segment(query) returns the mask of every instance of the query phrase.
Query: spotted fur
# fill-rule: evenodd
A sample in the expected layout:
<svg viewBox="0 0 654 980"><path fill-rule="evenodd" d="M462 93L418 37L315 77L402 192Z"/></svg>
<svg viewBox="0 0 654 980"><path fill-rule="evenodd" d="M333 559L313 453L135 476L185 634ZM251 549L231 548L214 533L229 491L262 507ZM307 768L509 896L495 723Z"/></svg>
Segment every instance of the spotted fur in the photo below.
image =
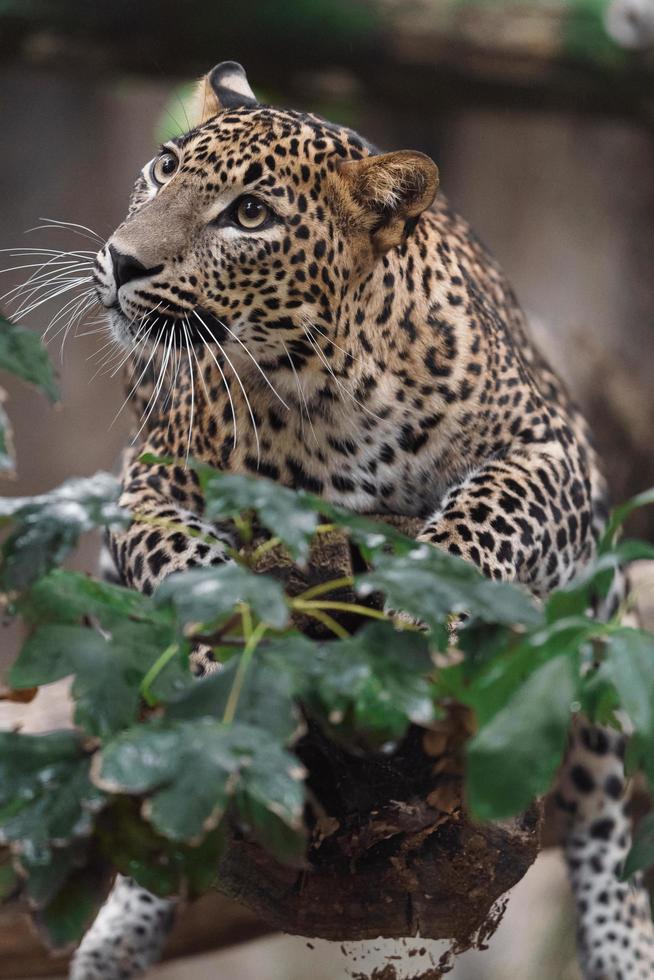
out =
<svg viewBox="0 0 654 980"><path fill-rule="evenodd" d="M124 980L141 975L149 966L160 958L162 947L168 935L173 920L176 904L174 900L162 899L152 895L128 877L119 876L107 901L76 952L69 975L71 980Z"/></svg>
<svg viewBox="0 0 654 980"><path fill-rule="evenodd" d="M501 272L467 225L436 192L439 174L431 159L409 150L383 155L355 133L312 115L258 105L240 67L230 62L215 69L201 84L197 103L204 109L198 127L166 146L138 178L127 218L97 257L97 294L108 309L114 337L133 351L137 381L131 391L144 436L123 467L123 503L136 517L130 528L112 534L111 549L122 582L149 593L173 570L223 561L226 530L205 523L197 478L182 462L188 454L230 472L265 476L291 487L307 489L359 513L400 513L424 519L420 539L473 562L490 578L520 582L540 597L569 580L592 556L607 512L605 484L586 424L561 384L531 344L522 311ZM651 964L642 893L618 882L617 875L629 837L622 809L622 768L616 751L601 753L577 741L560 798L573 824L567 847L580 914L582 957L589 980L635 980ZM183 460L173 467L139 461L141 452ZM173 392L161 398L164 371L174 375ZM256 212L266 217L254 230L241 224ZM608 922L602 922L596 904L604 905ZM205 658L196 669L214 666Z"/></svg>
<svg viewBox="0 0 654 980"><path fill-rule="evenodd" d="M569 751L555 799L566 820L565 851L571 882L576 899L578 944L585 977L589 980L648 980L654 976L654 941L648 895L639 874L628 881L621 880L624 864L631 842L631 830L628 815L628 794L624 771L625 739L620 733L590 727L579 721L571 734Z"/></svg>

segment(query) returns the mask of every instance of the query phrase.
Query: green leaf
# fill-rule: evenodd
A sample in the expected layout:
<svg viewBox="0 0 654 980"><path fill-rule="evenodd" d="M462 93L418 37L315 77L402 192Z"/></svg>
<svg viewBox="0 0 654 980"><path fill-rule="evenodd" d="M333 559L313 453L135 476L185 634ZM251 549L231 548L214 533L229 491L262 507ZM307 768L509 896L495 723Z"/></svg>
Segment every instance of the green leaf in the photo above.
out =
<svg viewBox="0 0 654 980"><path fill-rule="evenodd" d="M224 519L248 510L255 510L262 524L283 541L292 555L301 561L307 557L312 536L317 525L319 516L348 532L367 558L389 548L396 554L406 554L415 547L415 542L389 525L348 511L304 490L294 491L266 478L230 474L196 462L191 464L197 471L206 504L205 514L210 520ZM175 461L146 455L144 461L161 464Z"/></svg>
<svg viewBox="0 0 654 980"><path fill-rule="evenodd" d="M632 846L627 856L622 876L623 880L627 880L638 871L646 871L654 865L654 813L649 813L639 822Z"/></svg>
<svg viewBox="0 0 654 980"><path fill-rule="evenodd" d="M137 801L119 796L99 818L97 832L101 850L121 873L132 877L148 890L162 897L183 894L191 898L200 895L215 884L218 871L218 863L225 846L225 835L222 823L198 845L193 846L172 842L158 833L140 814Z"/></svg>
<svg viewBox="0 0 654 980"><path fill-rule="evenodd" d="M91 784L89 777L89 758L77 733L68 730L44 735L24 735L14 732L0 732L0 843L17 842L27 861L46 860L52 846L65 846L76 838L88 835L92 830L93 814L104 805L104 795Z"/></svg>
<svg viewBox="0 0 654 980"><path fill-rule="evenodd" d="M654 635L641 630L624 627L608 635L606 660L608 672L619 694L621 704L639 733L654 736Z"/></svg>
<svg viewBox="0 0 654 980"><path fill-rule="evenodd" d="M620 709L620 699L610 676L606 663L602 663L597 669L591 670L583 674L580 680L579 699L581 710L588 719L595 724L611 727L620 727L618 720L618 713Z"/></svg>
<svg viewBox="0 0 654 980"><path fill-rule="evenodd" d="M289 611L281 584L267 575L256 575L239 564L225 564L175 573L166 578L156 591L154 598L158 605L170 604L183 625L188 628L196 627L206 631L214 627L227 616L231 616L239 602L248 603L261 620L276 629L282 629L289 621Z"/></svg>
<svg viewBox="0 0 654 980"><path fill-rule="evenodd" d="M413 550L404 557L380 553L375 557L373 570L357 577L357 590L363 597L377 590L384 594L389 605L418 618L437 631L450 614L465 612L473 617L490 623L536 625L542 620L542 615L525 591L510 584L488 580L472 565L427 544L414 542Z"/></svg>
<svg viewBox="0 0 654 980"><path fill-rule="evenodd" d="M306 837L301 819L304 801L303 787L299 780L302 770L298 763L286 754L282 754L277 744L270 742L261 746L252 760L252 764L244 768L235 797L235 807L246 832L261 843L264 848L284 863L295 863L303 859L306 849Z"/></svg>
<svg viewBox="0 0 654 980"><path fill-rule="evenodd" d="M654 556L654 547L647 542L627 539L603 551L583 568L575 577L563 586L551 593L546 603L545 615L547 620L551 622L564 617L585 614L597 598L604 598L608 594L616 572L625 565L635 560L651 560Z"/></svg>
<svg viewBox="0 0 654 980"><path fill-rule="evenodd" d="M82 533L99 526L116 526L130 522L130 516L119 509L117 502L120 492L120 483L109 474L99 473L92 477L72 479L46 494L30 497L0 499L0 525L13 524L12 532L1 547L0 587L6 591L23 589L63 560L77 542Z"/></svg>
<svg viewBox="0 0 654 980"><path fill-rule="evenodd" d="M235 717L236 721L261 727L278 742L289 743L298 729L297 711L293 698L292 676L267 662L263 653L256 656L249 669L239 696ZM190 720L202 717L211 717L222 720L239 666L239 657L234 657L218 671L194 682L184 693L169 704L166 710L166 718L173 720Z"/></svg>
<svg viewBox="0 0 654 980"><path fill-rule="evenodd" d="M221 472L212 468L195 464L205 499L205 516L210 520L221 520L251 509L255 510L264 526L275 536L280 538L294 557L303 560L308 556L310 542L318 522L318 516L312 499L308 505L299 494L270 480L261 478L250 478Z"/></svg>
<svg viewBox="0 0 654 980"><path fill-rule="evenodd" d="M51 365L46 351L39 335L32 331L11 323L0 315L0 370L5 370L28 382L37 385L53 403L59 396Z"/></svg>
<svg viewBox="0 0 654 980"><path fill-rule="evenodd" d="M325 518L342 528L357 545L363 556L369 562L374 562L377 556L391 554L399 556L405 556L415 551L418 546L416 540L405 535L389 524L360 515L355 514L330 504L326 506L324 501L321 510ZM320 498L314 498L317 504Z"/></svg>
<svg viewBox="0 0 654 980"><path fill-rule="evenodd" d="M13 436L11 424L3 404L5 392L0 388L0 472L8 473L10 474L14 472L15 465L13 443Z"/></svg>
<svg viewBox="0 0 654 980"><path fill-rule="evenodd" d="M108 791L151 795L143 811L156 829L171 840L198 841L218 824L236 788L251 795L263 778L269 778L268 768L273 765L276 776L274 786L268 785L278 795L267 800L267 807L283 819L292 813L293 821L300 821L303 789L297 782L297 760L278 745L273 744L266 730L238 723L227 726L208 718L175 722L159 720L129 730L104 747L97 783ZM243 779L247 768L247 784Z"/></svg>
<svg viewBox="0 0 654 980"><path fill-rule="evenodd" d="M169 614L156 606L151 597L134 590L92 578L80 572L55 569L39 580L19 601L18 608L22 616L30 623L76 623L85 617L92 617L108 630L114 623L132 619L164 623L171 620Z"/></svg>
<svg viewBox="0 0 654 980"><path fill-rule="evenodd" d="M614 545L614 540L617 532L633 511L642 507L654 504L654 488L650 488L649 490L642 492L620 506L614 509L603 535L599 550L603 553L612 549Z"/></svg>
<svg viewBox="0 0 654 980"><path fill-rule="evenodd" d="M157 607L151 598L131 590L91 579L82 574L57 569L38 581L19 601L18 608L28 621L42 624L28 639L10 673L12 685L17 689L50 683L68 675L74 675L73 696L76 701L75 721L89 733L106 737L132 724L138 715L141 684L164 650L178 646L175 622L170 609ZM156 676L151 692L159 699L166 699L184 691L192 682L184 643ZM86 623L88 616L97 621L103 632L76 624L81 620Z"/></svg>
<svg viewBox="0 0 654 980"><path fill-rule="evenodd" d="M441 672L437 686L439 690L443 688L443 696L449 695L474 709L479 725L484 725L495 715L521 690L527 679L545 663L564 653L577 663L589 638L601 628L592 620L573 616L521 636L513 635L513 641L502 650L500 643L495 649L494 656L477 665L477 669L471 671L464 663L464 669L450 668ZM448 674L453 670L461 685L453 689L448 686Z"/></svg>
<svg viewBox="0 0 654 980"><path fill-rule="evenodd" d="M342 642L323 645L320 677L316 678L316 668L310 668L312 683L318 680L317 691L330 719L346 718L351 714L351 722L355 728L374 733L379 737L392 738L400 737L411 723L426 725L435 718L433 695L428 678L434 670L425 636L421 634L397 631L385 623L375 623Z"/></svg>
<svg viewBox="0 0 654 980"><path fill-rule="evenodd" d="M473 814L480 820L493 820L506 818L525 808L533 798L547 791L562 757L570 721L572 703L576 697L577 679L572 659L564 655L550 660L533 673L506 705L478 733L468 744L466 773L467 797Z"/></svg>
<svg viewBox="0 0 654 980"><path fill-rule="evenodd" d="M41 686L74 674L72 694L76 704L74 721L89 733L105 738L132 724L137 718L139 707L139 686L148 669L172 637L172 631L147 624L126 621L116 624L112 634L106 635L81 626L52 624L39 627L27 640L10 672L10 684L17 689Z"/></svg>
<svg viewBox="0 0 654 980"><path fill-rule="evenodd" d="M313 643L301 635L290 635L267 643L260 653L279 673L288 674L297 697L309 706L313 712L347 736L357 733L379 741L400 737L411 723L427 725L435 716L434 695L429 676L434 670L426 637L422 634L396 630L388 623L376 623L365 627L351 638L338 642Z"/></svg>
<svg viewBox="0 0 654 980"><path fill-rule="evenodd" d="M85 863L88 855L88 840L77 840L65 847L59 847L31 858L21 855L20 864L24 872L28 875L25 890L32 906L43 907L53 900L73 871Z"/></svg>
<svg viewBox="0 0 654 980"><path fill-rule="evenodd" d="M612 682L618 694L621 708L626 712L635 729L633 745L639 755L650 780L654 779L654 754L652 750L654 743L654 635L644 631L625 627L609 634L607 638L606 658L602 671Z"/></svg>
<svg viewBox="0 0 654 980"><path fill-rule="evenodd" d="M107 879L104 868L86 867L71 874L50 902L34 915L34 921L41 937L50 949L62 952L68 950L77 945L96 915L106 893Z"/></svg>
<svg viewBox="0 0 654 980"><path fill-rule="evenodd" d="M13 863L12 857L9 852L4 852L0 857L0 905L12 899L21 890L21 880Z"/></svg>

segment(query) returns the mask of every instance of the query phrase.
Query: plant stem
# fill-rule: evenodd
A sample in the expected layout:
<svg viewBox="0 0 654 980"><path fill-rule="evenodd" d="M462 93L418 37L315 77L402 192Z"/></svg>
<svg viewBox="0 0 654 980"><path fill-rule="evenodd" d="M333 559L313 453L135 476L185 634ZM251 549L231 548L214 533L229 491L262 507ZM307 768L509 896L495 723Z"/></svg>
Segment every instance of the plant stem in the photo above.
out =
<svg viewBox="0 0 654 980"><path fill-rule="evenodd" d="M292 599L291 604L292 608L296 608L301 611L316 610L337 610L361 615L386 621L391 621L391 617L379 610L374 609L358 604L334 601L329 600L316 602L299 599Z"/></svg>
<svg viewBox="0 0 654 980"><path fill-rule="evenodd" d="M314 532L316 534L322 534L331 532L338 529L338 525L331 523L326 523L317 525Z"/></svg>
<svg viewBox="0 0 654 980"><path fill-rule="evenodd" d="M350 635L347 630L343 627L334 619L325 612L315 609L302 610L304 614L318 621L336 635L340 639L348 639Z"/></svg>
<svg viewBox="0 0 654 980"><path fill-rule="evenodd" d="M250 564L255 564L264 554L282 544L281 539L276 536L260 544L249 557Z"/></svg>
<svg viewBox="0 0 654 980"><path fill-rule="evenodd" d="M337 589L354 585L354 580L352 576L344 576L314 586L307 589L295 597L295 599L305 601Z"/></svg>
<svg viewBox="0 0 654 980"><path fill-rule="evenodd" d="M232 519L237 530L241 538L242 542L246 545L250 543L252 539L252 525L250 519L240 514L236 514Z"/></svg>
<svg viewBox="0 0 654 980"><path fill-rule="evenodd" d="M233 722L249 665L258 644L267 630L266 623L260 622L253 630L250 609L244 605L242 610L244 635L248 638L239 663L223 716L223 723L228 725Z"/></svg>
<svg viewBox="0 0 654 980"><path fill-rule="evenodd" d="M140 686L140 693L148 705L153 708L156 704L157 700L150 690L152 684L170 661L179 652L179 643L173 643L167 647L150 668L143 679Z"/></svg>

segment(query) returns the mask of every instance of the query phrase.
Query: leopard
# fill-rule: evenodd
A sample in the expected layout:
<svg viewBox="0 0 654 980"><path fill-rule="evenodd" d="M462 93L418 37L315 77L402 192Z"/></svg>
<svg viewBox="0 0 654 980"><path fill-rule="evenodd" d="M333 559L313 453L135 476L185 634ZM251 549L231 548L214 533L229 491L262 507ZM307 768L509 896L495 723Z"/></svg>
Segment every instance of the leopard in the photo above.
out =
<svg viewBox="0 0 654 980"><path fill-rule="evenodd" d="M184 462L191 458L229 472L268 478L286 487L307 490L359 514L399 514L420 519L419 540L474 564L488 578L522 585L539 600L566 583L594 557L608 513L607 488L588 425L564 386L532 342L525 314L499 266L439 189L439 169L430 157L416 150L381 151L354 131L307 112L259 103L240 64L223 61L199 81L195 98L193 129L165 143L136 179L126 218L101 248L94 263L94 283L112 335L130 357L129 395L139 421L136 441L123 460L120 503L135 519L109 536L112 573L120 583L150 595L172 572L229 561L230 530L205 520L197 472ZM654 976L654 936L642 881L620 879L630 842L623 737L580 720L574 727L555 799L566 823L565 850L577 910L579 955L585 980L643 980ZM73 957L72 980L117 980L139 975L160 956L178 901L155 897L129 877L117 876L112 893ZM200 675L217 668L209 651L196 651L193 670ZM165 372L174 374L173 393L161 398Z"/></svg>

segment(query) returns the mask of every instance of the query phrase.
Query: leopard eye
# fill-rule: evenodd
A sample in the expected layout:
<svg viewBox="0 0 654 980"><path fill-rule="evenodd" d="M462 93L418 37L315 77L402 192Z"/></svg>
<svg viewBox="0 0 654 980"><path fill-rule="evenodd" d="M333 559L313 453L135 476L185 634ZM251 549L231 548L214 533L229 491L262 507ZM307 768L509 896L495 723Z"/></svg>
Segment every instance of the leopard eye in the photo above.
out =
<svg viewBox="0 0 654 980"><path fill-rule="evenodd" d="M153 161L151 171L151 175L154 182L161 186L171 179L171 177L175 174L179 167L179 158L171 151L166 150Z"/></svg>
<svg viewBox="0 0 654 980"><path fill-rule="evenodd" d="M239 199L236 206L234 214L236 224L247 230L253 230L262 227L267 221L270 216L270 209L262 202L250 194Z"/></svg>

